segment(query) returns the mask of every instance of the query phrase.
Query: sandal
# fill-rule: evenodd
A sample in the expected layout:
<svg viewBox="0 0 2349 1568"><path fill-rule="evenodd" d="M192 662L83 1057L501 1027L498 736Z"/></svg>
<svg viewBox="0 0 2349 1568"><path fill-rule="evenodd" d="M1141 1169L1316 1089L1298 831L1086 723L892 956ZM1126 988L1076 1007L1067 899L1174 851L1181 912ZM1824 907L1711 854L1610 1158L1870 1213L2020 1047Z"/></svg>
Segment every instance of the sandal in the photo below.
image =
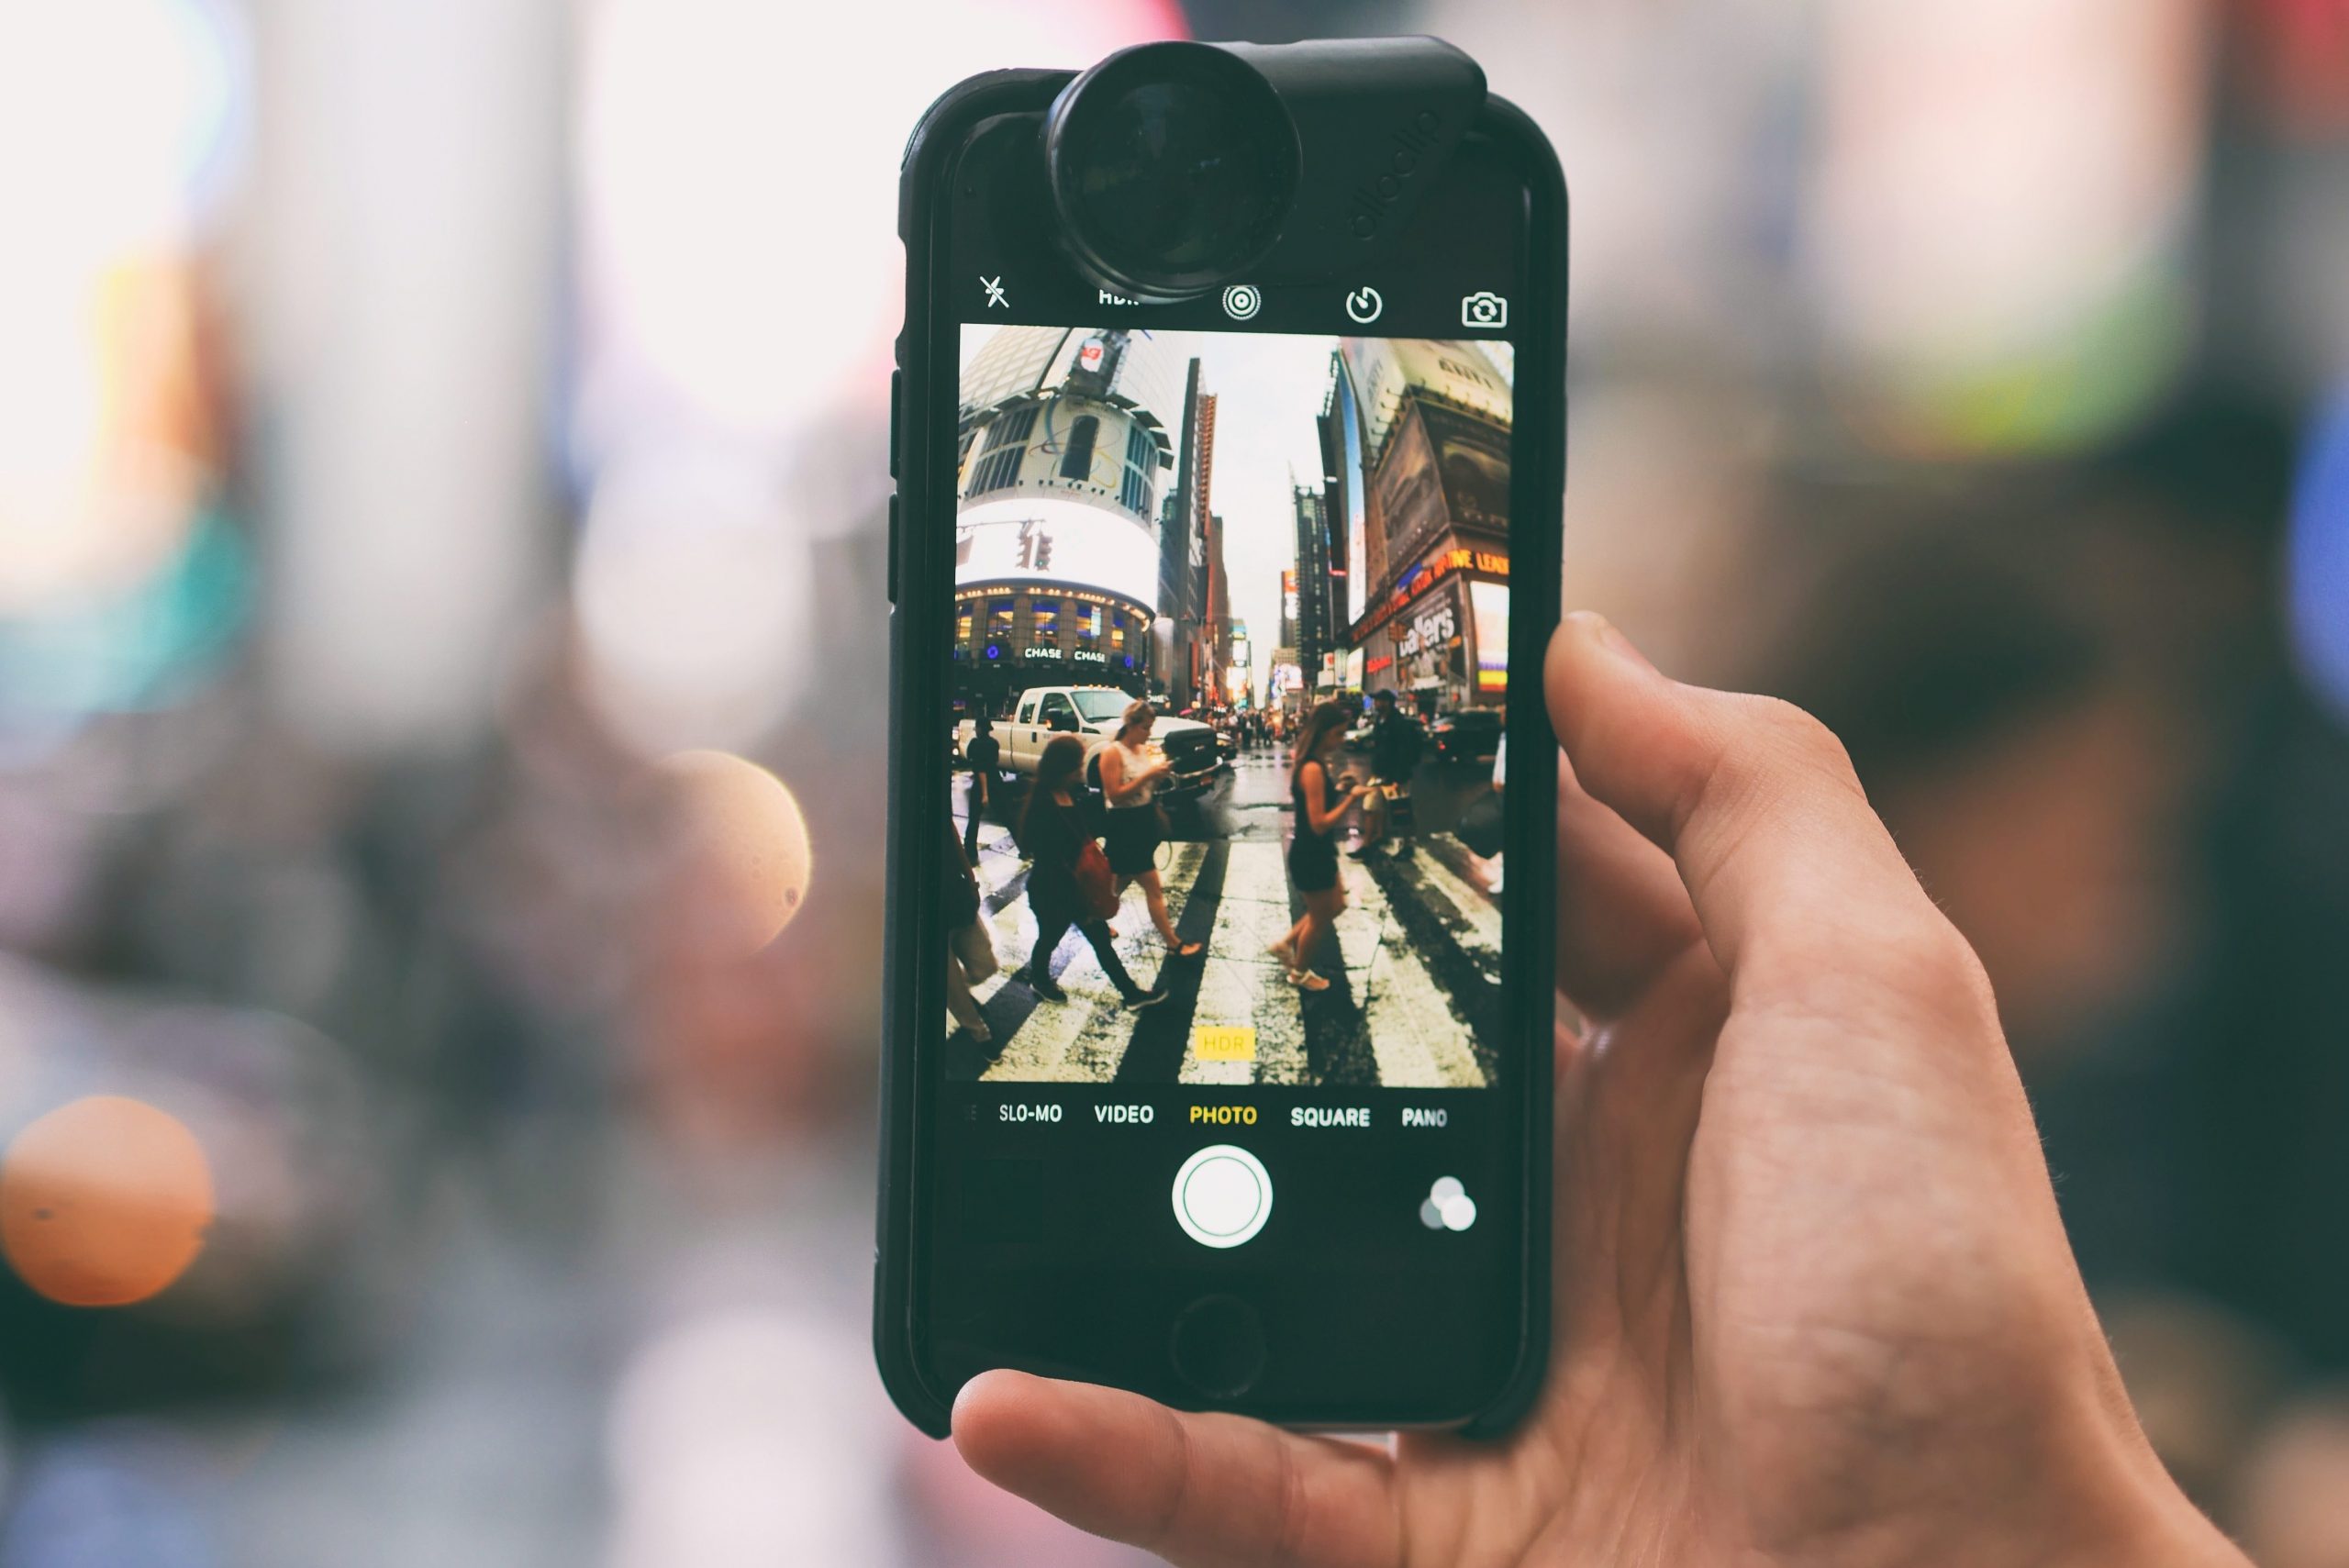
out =
<svg viewBox="0 0 2349 1568"><path fill-rule="evenodd" d="M1192 941L1176 946L1170 946L1168 950L1172 957L1186 959L1197 956L1205 951L1205 941Z"/></svg>
<svg viewBox="0 0 2349 1568"><path fill-rule="evenodd" d="M1330 986L1330 981L1308 969L1292 968L1286 973L1289 983L1301 990L1310 993L1325 992Z"/></svg>

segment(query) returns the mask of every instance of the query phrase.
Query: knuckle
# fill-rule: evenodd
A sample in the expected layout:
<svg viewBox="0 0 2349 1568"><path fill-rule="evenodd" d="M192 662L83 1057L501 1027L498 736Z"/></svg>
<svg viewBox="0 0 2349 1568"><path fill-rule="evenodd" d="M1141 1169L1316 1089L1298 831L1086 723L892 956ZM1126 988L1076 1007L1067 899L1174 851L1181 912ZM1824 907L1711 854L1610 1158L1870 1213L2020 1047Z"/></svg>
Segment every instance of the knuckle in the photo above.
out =
<svg viewBox="0 0 2349 1568"><path fill-rule="evenodd" d="M1893 940L1898 973L1910 993L1937 1017L1987 1024L1994 1030L1998 1029L1997 1009L1987 972L1973 948L1955 925L1936 909Z"/></svg>
<svg viewBox="0 0 2349 1568"><path fill-rule="evenodd" d="M1147 1548L1174 1539L1190 1509L1194 1498L1196 1459L1187 1427L1169 1411L1165 1417L1167 1440L1172 1449L1171 1462L1164 1468L1165 1485L1154 1507L1149 1508L1137 1543Z"/></svg>
<svg viewBox="0 0 2349 1568"><path fill-rule="evenodd" d="M1783 752L1811 768L1844 779L1855 778L1848 751L1838 736L1808 710L1784 699L1772 696L1748 697L1750 717Z"/></svg>
<svg viewBox="0 0 2349 1568"><path fill-rule="evenodd" d="M1286 1441L1276 1441L1274 1446L1275 1522L1271 1560L1278 1564L1303 1561L1309 1533L1308 1518L1310 1510L1301 1467Z"/></svg>

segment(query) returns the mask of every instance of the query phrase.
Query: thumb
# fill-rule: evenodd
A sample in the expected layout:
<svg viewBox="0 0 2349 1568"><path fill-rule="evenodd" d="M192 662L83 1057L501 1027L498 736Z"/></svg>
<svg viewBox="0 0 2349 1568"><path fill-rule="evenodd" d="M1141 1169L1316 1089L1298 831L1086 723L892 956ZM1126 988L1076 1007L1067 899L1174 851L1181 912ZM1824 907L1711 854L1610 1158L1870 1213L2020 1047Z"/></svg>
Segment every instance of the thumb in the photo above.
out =
<svg viewBox="0 0 2349 1568"><path fill-rule="evenodd" d="M1544 693L1552 722L1581 786L1671 855L1716 957L1734 980L1753 981L1756 971L1808 971L1825 960L1847 971L1874 953L1917 951L1892 938L1956 940L1870 806L1840 742L1815 718L1785 702L1683 684L1662 674L1603 617L1583 611L1567 617L1553 639L1545 663Z"/></svg>

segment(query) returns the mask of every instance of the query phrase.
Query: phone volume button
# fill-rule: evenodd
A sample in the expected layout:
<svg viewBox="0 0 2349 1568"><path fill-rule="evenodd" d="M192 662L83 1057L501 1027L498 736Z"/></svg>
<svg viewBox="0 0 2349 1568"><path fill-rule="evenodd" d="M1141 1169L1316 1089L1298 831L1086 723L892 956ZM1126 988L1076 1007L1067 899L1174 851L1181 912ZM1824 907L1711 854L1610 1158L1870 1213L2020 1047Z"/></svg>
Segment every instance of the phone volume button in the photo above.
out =
<svg viewBox="0 0 2349 1568"><path fill-rule="evenodd" d="M902 373L901 370L893 370L889 387L889 474L894 479L899 476L899 441L901 427Z"/></svg>
<svg viewBox="0 0 2349 1568"><path fill-rule="evenodd" d="M888 498L887 519L887 557L885 578L888 600L894 606L897 603L898 564L900 543L899 515L900 511L899 495L894 490Z"/></svg>

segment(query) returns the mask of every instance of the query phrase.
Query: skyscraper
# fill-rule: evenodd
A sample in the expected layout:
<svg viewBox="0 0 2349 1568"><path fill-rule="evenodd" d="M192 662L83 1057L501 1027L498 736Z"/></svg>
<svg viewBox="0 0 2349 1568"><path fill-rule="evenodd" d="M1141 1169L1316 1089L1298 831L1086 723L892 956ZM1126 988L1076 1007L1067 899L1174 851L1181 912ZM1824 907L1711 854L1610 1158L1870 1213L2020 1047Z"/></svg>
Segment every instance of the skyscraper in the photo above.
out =
<svg viewBox="0 0 2349 1568"><path fill-rule="evenodd" d="M1336 652L1341 664L1346 647L1342 624L1333 616L1334 584L1330 573L1329 517L1323 492L1301 484L1294 487L1297 532L1297 606L1295 646L1308 691L1338 684L1334 671L1325 678L1324 654Z"/></svg>

